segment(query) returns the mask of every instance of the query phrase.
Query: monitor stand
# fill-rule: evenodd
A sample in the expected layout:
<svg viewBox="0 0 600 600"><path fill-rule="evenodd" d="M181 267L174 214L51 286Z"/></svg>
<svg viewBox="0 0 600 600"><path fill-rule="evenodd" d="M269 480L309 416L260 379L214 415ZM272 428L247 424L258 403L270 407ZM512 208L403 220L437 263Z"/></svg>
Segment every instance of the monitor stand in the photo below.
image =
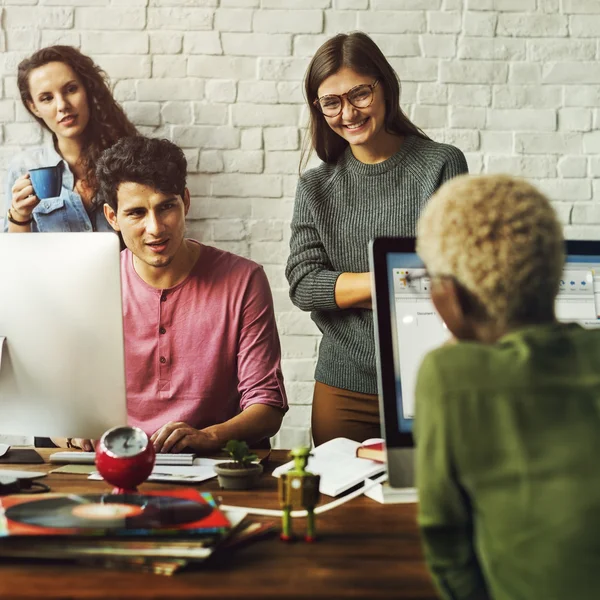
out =
<svg viewBox="0 0 600 600"><path fill-rule="evenodd" d="M388 480L390 487L399 488L414 488L415 484L414 471L414 448L390 448L387 450L388 470Z"/></svg>

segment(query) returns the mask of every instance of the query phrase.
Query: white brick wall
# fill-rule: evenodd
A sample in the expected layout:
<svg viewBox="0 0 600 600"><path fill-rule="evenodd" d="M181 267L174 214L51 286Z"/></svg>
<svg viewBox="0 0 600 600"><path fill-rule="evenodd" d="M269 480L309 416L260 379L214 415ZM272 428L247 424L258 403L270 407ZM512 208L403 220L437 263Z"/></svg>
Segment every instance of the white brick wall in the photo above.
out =
<svg viewBox="0 0 600 600"><path fill-rule="evenodd" d="M600 236L600 0L246 0L5 0L0 9L0 172L17 150L42 139L16 98L15 72L19 60L40 46L58 42L78 45L107 71L130 118L144 131L168 136L184 147L191 164L189 183L193 198L188 230L203 241L249 256L263 263L273 289L284 359L283 366L292 408L277 441L284 447L307 440L314 365L319 333L307 316L291 306L283 273L304 120L302 78L312 54L321 43L336 32L360 28L372 35L397 69L403 83L403 108L435 139L458 145L465 153L474 172L508 172L531 178L552 197L568 236L575 238Z"/></svg>

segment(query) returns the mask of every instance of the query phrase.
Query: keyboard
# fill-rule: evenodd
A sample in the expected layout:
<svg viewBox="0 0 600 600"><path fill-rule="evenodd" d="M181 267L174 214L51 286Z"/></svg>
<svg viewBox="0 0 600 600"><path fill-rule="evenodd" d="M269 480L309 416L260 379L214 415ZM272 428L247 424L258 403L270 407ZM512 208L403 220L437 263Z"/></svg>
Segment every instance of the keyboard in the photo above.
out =
<svg viewBox="0 0 600 600"><path fill-rule="evenodd" d="M85 464L95 464L95 452L85 452L56 452L50 455L49 460L52 463ZM172 465L189 466L193 465L195 454L159 454L156 455L155 465Z"/></svg>

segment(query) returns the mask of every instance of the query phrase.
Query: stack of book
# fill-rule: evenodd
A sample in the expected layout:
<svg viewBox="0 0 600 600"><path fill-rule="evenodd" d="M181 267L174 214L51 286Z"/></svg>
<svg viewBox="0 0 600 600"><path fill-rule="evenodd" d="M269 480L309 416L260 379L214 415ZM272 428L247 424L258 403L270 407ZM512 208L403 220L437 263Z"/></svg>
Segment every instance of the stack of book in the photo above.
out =
<svg viewBox="0 0 600 600"><path fill-rule="evenodd" d="M10 496L0 498L0 556L5 557L72 561L106 567L154 572L158 574L171 575L186 566L204 561L218 548L226 543L233 544L232 534L238 533L238 541L245 536L262 533L273 528L272 524L238 527L247 514L236 510L226 514L219 510L211 494L188 488L180 490L117 495L111 494L45 494L34 497Z"/></svg>
<svg viewBox="0 0 600 600"><path fill-rule="evenodd" d="M356 452L356 457L372 460L380 463L384 463L387 461L385 441L381 439L374 439L363 442L357 449Z"/></svg>

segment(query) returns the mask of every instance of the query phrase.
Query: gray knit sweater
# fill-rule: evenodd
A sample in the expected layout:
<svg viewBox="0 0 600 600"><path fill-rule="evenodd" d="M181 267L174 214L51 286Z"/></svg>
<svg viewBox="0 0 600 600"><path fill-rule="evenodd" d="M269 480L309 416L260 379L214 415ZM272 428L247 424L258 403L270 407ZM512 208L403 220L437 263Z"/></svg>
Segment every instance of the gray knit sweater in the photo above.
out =
<svg viewBox="0 0 600 600"><path fill-rule="evenodd" d="M377 394L373 317L371 310L355 308L342 310L335 304L334 291L337 278L343 272L365 272L369 270L368 242L377 236L414 236L419 215L424 205L433 193L443 182L468 171L464 154L455 147L408 135L399 151L383 163L365 164L355 159L349 147L336 165L324 163L302 175L298 184L291 228L290 253L286 269L286 276L290 285L290 297L295 305L311 314L322 335L315 377L317 381L336 387L368 394Z"/></svg>

